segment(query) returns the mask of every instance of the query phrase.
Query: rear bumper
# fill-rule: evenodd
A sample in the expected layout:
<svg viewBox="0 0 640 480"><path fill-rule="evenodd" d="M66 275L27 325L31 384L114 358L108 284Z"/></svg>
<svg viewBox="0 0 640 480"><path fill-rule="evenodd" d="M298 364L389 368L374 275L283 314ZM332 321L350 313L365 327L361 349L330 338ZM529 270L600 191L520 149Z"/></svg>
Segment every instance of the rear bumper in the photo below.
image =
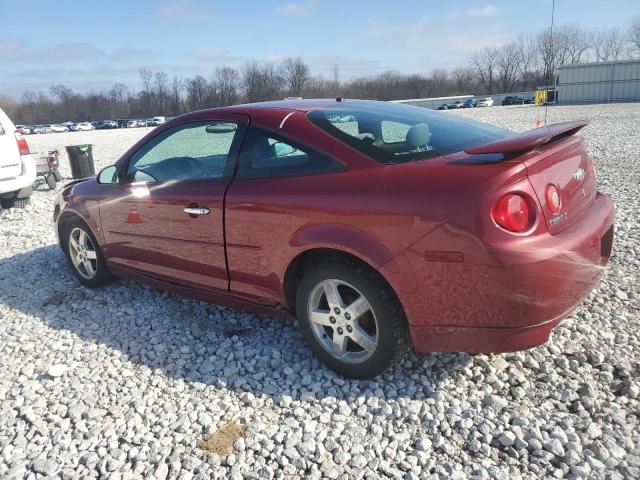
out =
<svg viewBox="0 0 640 480"><path fill-rule="evenodd" d="M608 261L612 249L614 212L611 198L599 193L592 206L583 216L560 233L540 235L535 238L523 238L522 243L512 243L503 249L487 246L488 265L482 265L463 262L426 261L424 252L416 248L409 249L380 269L395 289L406 312L415 349L419 352L441 351L493 352L518 350L541 344L547 340L552 329L586 297L600 278Z"/></svg>
<svg viewBox="0 0 640 480"><path fill-rule="evenodd" d="M21 157L22 168L21 175L13 178L0 180L0 194L10 193L19 191L27 187L30 187L34 182L36 178L36 168L35 163L30 155L26 155Z"/></svg>

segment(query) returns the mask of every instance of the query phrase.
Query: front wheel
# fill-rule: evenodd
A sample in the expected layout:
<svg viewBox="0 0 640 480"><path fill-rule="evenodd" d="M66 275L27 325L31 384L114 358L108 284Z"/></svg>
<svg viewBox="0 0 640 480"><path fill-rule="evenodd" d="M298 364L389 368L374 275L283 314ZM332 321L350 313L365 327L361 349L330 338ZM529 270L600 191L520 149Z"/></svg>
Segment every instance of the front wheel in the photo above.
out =
<svg viewBox="0 0 640 480"><path fill-rule="evenodd" d="M371 378L380 374L398 362L408 347L408 335L406 318L397 298L389 286L374 270L362 265L336 262L317 265L305 274L299 286L296 307L300 328L310 347L325 364L341 375L354 378Z"/></svg>
<svg viewBox="0 0 640 480"><path fill-rule="evenodd" d="M108 269L104 257L97 241L90 229L80 218L74 218L65 224L64 232L62 237L65 242L64 248L70 268L78 280L85 286L91 288L97 288L111 283L115 278Z"/></svg>

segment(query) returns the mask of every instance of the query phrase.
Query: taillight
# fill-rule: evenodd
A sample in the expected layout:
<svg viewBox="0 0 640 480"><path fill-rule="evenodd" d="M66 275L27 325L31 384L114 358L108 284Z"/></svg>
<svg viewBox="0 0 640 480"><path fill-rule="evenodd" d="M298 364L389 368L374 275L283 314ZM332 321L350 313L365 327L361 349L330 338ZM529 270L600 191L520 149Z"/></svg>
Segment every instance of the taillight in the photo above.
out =
<svg viewBox="0 0 640 480"><path fill-rule="evenodd" d="M597 179L596 170L595 162L592 159L591 161L591 167L593 175L594 180Z"/></svg>
<svg viewBox="0 0 640 480"><path fill-rule="evenodd" d="M531 223L529 207L525 198L520 195L511 193L503 196L495 205L492 211L493 220L501 227L512 232L521 232L529 228Z"/></svg>
<svg viewBox="0 0 640 480"><path fill-rule="evenodd" d="M15 132L15 136L19 150L19 154L22 156L23 155L29 155L30 153L29 147L25 138L19 132Z"/></svg>
<svg viewBox="0 0 640 480"><path fill-rule="evenodd" d="M554 185L548 184L545 190L545 194L547 205L551 212L555 214L559 212L561 208L561 202L560 195L557 188Z"/></svg>

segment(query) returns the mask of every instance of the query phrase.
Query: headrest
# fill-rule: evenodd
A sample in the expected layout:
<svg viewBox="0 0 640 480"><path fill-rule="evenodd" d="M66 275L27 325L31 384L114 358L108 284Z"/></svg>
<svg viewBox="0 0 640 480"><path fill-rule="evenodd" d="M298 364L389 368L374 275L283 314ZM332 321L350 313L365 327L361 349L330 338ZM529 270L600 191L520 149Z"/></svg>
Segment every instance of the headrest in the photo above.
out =
<svg viewBox="0 0 640 480"><path fill-rule="evenodd" d="M428 124L424 123L420 123L411 127L408 131L406 135L406 143L411 147L415 148L419 148L424 147L428 145L431 137L431 132Z"/></svg>

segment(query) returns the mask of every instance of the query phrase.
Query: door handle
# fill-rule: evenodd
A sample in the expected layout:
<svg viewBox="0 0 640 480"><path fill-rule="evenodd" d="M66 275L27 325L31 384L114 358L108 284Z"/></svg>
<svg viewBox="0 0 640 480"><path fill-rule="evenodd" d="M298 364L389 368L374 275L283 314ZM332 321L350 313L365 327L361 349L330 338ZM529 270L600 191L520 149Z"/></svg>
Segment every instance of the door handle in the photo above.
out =
<svg viewBox="0 0 640 480"><path fill-rule="evenodd" d="M206 215L210 213L210 212L209 208L203 207L186 207L182 210L186 213L192 216Z"/></svg>

